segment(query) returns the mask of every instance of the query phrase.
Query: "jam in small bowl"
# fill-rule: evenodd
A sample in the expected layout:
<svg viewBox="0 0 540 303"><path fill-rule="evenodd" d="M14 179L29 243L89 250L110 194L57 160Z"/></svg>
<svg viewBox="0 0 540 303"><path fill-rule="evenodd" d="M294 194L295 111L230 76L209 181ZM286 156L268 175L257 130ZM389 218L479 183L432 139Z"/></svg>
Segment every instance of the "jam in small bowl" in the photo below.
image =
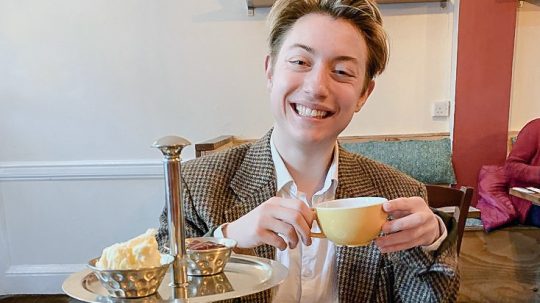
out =
<svg viewBox="0 0 540 303"><path fill-rule="evenodd" d="M187 269L187 274L195 276L206 276L221 273L229 259L233 249L237 244L235 240L225 238L203 237L196 238L190 238L186 239Z"/></svg>

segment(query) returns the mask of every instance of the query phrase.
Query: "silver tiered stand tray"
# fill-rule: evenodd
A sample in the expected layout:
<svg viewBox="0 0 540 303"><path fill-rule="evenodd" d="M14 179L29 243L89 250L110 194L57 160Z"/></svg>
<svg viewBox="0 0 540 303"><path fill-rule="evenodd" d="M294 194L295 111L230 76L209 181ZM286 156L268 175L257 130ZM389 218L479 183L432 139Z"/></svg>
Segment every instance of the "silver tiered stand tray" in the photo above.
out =
<svg viewBox="0 0 540 303"><path fill-rule="evenodd" d="M166 200L167 198L170 253L175 258L169 273L165 276L158 290L154 295L134 299L116 298L109 295L96 276L89 269L74 273L65 280L62 287L66 294L81 301L94 302L129 303L179 302L210 302L234 298L256 293L276 286L284 280L287 274L287 269L281 264L272 260L250 256L233 254L225 267L224 272L210 276L188 276L184 261L186 256L184 218L181 183L181 152L184 147L190 144L186 139L174 136L167 136L156 141L152 146L159 149L164 155L163 161L164 165Z"/></svg>
<svg viewBox="0 0 540 303"><path fill-rule="evenodd" d="M250 256L233 254L227 264L223 273L210 276L188 276L188 283L185 287L186 299L175 299L174 293L175 289L169 286L171 281L171 274L166 275L157 293L151 296L134 299L126 299L110 297L97 278L89 269L73 274L65 280L62 287L65 293L71 297L83 301L88 302L135 303L174 302L211 302L239 297L259 292L276 286L284 280L287 274L287 269L281 264L272 260Z"/></svg>

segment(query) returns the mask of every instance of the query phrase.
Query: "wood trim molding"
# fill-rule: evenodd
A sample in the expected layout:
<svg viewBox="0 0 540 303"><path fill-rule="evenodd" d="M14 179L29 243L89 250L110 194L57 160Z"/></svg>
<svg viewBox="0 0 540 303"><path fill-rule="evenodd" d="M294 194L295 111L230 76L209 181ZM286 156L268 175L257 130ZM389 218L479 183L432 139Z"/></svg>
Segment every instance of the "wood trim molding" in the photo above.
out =
<svg viewBox="0 0 540 303"><path fill-rule="evenodd" d="M69 274L80 271L86 269L86 264L27 264L23 265L15 265L11 266L5 271L6 277L26 276L29 275L33 276L38 275L48 275Z"/></svg>
<svg viewBox="0 0 540 303"><path fill-rule="evenodd" d="M451 135L447 132L440 132L438 133L405 134L379 135L355 136L342 136L337 139L341 143L350 143L372 141L396 141L419 140L435 140L449 137ZM254 139L249 139L241 138L231 135L225 135L214 138L195 144L196 157L198 157L248 142L254 141Z"/></svg>
<svg viewBox="0 0 540 303"><path fill-rule="evenodd" d="M62 161L40 162L0 162L0 181L45 181L68 180L125 179L158 179L163 178L163 167L161 162L153 160L124 160L120 161Z"/></svg>

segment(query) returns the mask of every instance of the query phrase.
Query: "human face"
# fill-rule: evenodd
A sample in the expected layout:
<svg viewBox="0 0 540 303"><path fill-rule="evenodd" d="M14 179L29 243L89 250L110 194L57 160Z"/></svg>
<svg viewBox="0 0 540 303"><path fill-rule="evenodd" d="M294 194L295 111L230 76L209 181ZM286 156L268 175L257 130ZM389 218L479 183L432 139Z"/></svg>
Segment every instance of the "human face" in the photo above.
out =
<svg viewBox="0 0 540 303"><path fill-rule="evenodd" d="M346 128L355 112L359 111L374 87L373 81L363 90L367 56L367 46L362 34L350 22L321 14L310 14L299 18L286 35L276 59L267 57L266 64L267 84L270 92L271 108L275 120L274 135L281 145L290 144L310 145L322 143L333 144L341 132Z"/></svg>

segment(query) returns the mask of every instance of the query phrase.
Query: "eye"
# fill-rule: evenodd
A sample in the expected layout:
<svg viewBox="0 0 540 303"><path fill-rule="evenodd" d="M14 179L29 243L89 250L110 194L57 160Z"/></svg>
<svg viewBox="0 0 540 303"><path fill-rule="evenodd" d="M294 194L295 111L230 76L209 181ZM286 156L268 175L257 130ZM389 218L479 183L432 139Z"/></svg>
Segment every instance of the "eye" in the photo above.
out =
<svg viewBox="0 0 540 303"><path fill-rule="evenodd" d="M345 70L340 69L336 69L335 71L334 69L334 73L335 73L340 76L353 77L352 73L349 72Z"/></svg>
<svg viewBox="0 0 540 303"><path fill-rule="evenodd" d="M300 59L296 59L294 60L290 60L289 62L296 65L303 66L307 65L307 62L304 61Z"/></svg>

